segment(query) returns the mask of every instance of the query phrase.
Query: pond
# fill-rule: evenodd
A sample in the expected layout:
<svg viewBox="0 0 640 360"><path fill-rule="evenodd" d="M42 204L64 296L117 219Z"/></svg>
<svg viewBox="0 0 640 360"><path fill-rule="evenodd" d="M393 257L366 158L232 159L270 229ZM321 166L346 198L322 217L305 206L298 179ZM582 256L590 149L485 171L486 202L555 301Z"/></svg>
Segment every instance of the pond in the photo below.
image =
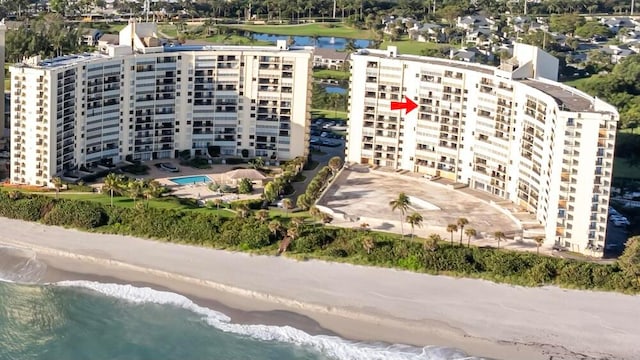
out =
<svg viewBox="0 0 640 360"><path fill-rule="evenodd" d="M331 94L335 93L340 94L345 94L347 93L347 89L343 87L337 86L327 86L324 88L327 93Z"/></svg>
<svg viewBox="0 0 640 360"><path fill-rule="evenodd" d="M336 37L318 37L317 40L310 36L293 36L294 45L299 46L315 46L321 48L328 48L338 50L344 50L345 46L349 39ZM275 42L278 40L288 40L290 36L284 35L278 35L257 33L253 33L253 38L257 40ZM369 46L370 42L369 40L359 39L355 39L354 41L357 48L365 48Z"/></svg>

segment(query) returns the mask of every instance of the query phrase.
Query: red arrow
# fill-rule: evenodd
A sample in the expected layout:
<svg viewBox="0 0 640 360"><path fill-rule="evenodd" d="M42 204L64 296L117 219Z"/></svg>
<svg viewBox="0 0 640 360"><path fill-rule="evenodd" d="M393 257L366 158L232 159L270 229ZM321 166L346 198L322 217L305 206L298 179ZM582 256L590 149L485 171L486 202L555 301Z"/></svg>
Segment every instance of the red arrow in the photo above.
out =
<svg viewBox="0 0 640 360"><path fill-rule="evenodd" d="M404 114L407 114L416 108L417 108L418 105L408 97L406 95L405 97L405 102L401 102L393 101L391 103L391 110L399 110L406 109L406 113Z"/></svg>

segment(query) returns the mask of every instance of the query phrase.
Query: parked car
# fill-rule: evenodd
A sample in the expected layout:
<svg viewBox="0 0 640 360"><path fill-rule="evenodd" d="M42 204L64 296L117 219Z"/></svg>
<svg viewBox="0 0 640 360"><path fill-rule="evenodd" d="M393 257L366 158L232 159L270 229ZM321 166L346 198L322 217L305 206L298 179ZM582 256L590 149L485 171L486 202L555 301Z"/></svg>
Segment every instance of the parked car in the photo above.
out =
<svg viewBox="0 0 640 360"><path fill-rule="evenodd" d="M179 172L179 168L170 163L160 163L160 169L170 172Z"/></svg>

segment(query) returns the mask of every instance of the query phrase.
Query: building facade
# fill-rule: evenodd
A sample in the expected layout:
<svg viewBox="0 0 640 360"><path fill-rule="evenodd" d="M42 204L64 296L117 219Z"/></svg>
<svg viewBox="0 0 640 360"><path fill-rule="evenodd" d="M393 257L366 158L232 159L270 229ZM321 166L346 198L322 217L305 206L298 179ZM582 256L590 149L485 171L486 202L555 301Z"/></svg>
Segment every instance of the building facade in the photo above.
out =
<svg viewBox="0 0 640 360"><path fill-rule="evenodd" d="M117 163L127 159L146 160L178 157L185 150L193 156L208 156L212 153L224 156L261 157L274 160L285 160L308 154L312 50L307 48L287 48L286 41L274 46L259 47L183 45L165 44L155 36L155 24L131 24L121 31L119 45L106 45L97 53L66 56L44 61L34 58L11 67L12 98L11 121L11 181L20 184L49 185L51 178L83 167Z"/></svg>
<svg viewBox="0 0 640 360"><path fill-rule="evenodd" d="M544 228L545 245L558 244L574 251L589 253L603 251L606 232L616 129L619 116L614 107L573 88L557 83L558 60L533 46L516 44L513 58L496 67L435 58L399 55L394 47L384 50L362 50L352 55L351 96L347 151L347 162L375 165L439 176L513 202L533 214ZM409 114L390 109L390 101L402 101L406 95L420 106ZM534 236L525 232L524 237Z"/></svg>

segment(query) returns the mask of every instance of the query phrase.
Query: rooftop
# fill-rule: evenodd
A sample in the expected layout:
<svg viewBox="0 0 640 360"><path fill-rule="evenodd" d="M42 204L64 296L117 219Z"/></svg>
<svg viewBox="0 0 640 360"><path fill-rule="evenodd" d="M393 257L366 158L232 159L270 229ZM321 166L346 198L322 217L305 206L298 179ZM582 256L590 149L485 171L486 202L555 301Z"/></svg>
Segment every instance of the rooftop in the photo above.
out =
<svg viewBox="0 0 640 360"><path fill-rule="evenodd" d="M493 75L495 68L489 66L485 66L477 64L467 63L460 61L412 55L398 55L392 59L397 59L435 65L446 66L473 71L490 75ZM365 50L357 53L354 55L371 56L381 58L390 58L386 52L382 53Z"/></svg>
<svg viewBox="0 0 640 360"><path fill-rule="evenodd" d="M29 61L35 58L28 59L26 62L15 64L15 66L21 67L44 68L55 68L67 66L76 64L87 61L104 58L109 58L109 56L99 53L84 53L80 54L76 54L61 56L44 60L40 60L36 58L37 63Z"/></svg>
<svg viewBox="0 0 640 360"><path fill-rule="evenodd" d="M560 85L556 85L531 79L520 80L520 82L526 85L539 90L547 94L555 99L561 110L578 112L585 111L594 111L594 99L569 90L567 88Z"/></svg>

